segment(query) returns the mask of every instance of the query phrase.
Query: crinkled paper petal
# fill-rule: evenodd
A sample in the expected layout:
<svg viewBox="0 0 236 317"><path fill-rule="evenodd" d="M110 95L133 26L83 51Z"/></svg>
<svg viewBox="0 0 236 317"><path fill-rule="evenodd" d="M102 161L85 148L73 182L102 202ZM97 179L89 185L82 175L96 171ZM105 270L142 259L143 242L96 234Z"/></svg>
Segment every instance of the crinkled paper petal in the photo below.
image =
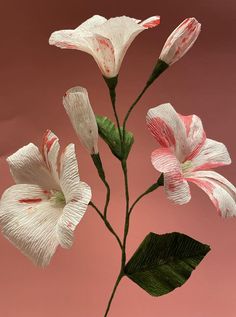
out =
<svg viewBox="0 0 236 317"><path fill-rule="evenodd" d="M184 157L184 161L186 160L190 160L198 154L202 147L205 142L206 138L205 131L204 131L201 119L197 116L195 115L191 115L187 116L179 115L185 126L187 137L187 151L185 159Z"/></svg>
<svg viewBox="0 0 236 317"><path fill-rule="evenodd" d="M229 217L236 216L236 188L225 178L219 174L213 171L197 171L190 174L187 178L187 180L193 182L205 192L209 197L217 209L220 213L222 217Z"/></svg>
<svg viewBox="0 0 236 317"><path fill-rule="evenodd" d="M203 146L200 151L192 160L192 166L191 170L194 171L201 170L205 170L221 166L228 165L232 162L231 161L228 151L226 147L223 143L215 141L207 138Z"/></svg>
<svg viewBox="0 0 236 317"><path fill-rule="evenodd" d="M46 189L58 189L58 185L51 175L46 166L38 147L31 143L21 148L16 152L7 158L7 161L9 165L11 173L16 183L27 184L35 184L41 186Z"/></svg>
<svg viewBox="0 0 236 317"><path fill-rule="evenodd" d="M191 198L189 186L187 182L183 177L181 166L175 155L173 153L171 149L165 148L156 149L152 154L151 158L153 166L159 171L164 173L164 186L167 197L172 201L177 204L184 204L188 202Z"/></svg>
<svg viewBox="0 0 236 317"><path fill-rule="evenodd" d="M80 182L80 189L77 195L77 198L75 198L65 206L62 216L61 216L57 226L58 238L62 247L67 248L71 247L73 240L73 234L77 226L81 220L87 210L88 204L91 198L91 189L86 183Z"/></svg>
<svg viewBox="0 0 236 317"><path fill-rule="evenodd" d="M0 223L4 236L11 242L24 254L32 260L36 265L43 266L48 265L59 244L56 228L57 228L57 223L62 213L62 209L57 206L50 203L48 196L40 186L20 184L11 187L5 191L2 197L0 207Z"/></svg>

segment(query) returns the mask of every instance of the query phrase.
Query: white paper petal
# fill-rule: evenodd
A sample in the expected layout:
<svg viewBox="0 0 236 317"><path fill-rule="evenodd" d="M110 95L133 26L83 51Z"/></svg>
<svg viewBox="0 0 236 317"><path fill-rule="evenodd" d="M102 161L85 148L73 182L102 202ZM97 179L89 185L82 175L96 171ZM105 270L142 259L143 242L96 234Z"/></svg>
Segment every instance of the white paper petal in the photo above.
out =
<svg viewBox="0 0 236 317"><path fill-rule="evenodd" d="M111 78L116 76L117 74L116 64L115 59L114 47L111 41L107 38L99 34L94 34L89 40L91 44L92 50L91 49L91 54L94 58L103 75L106 77Z"/></svg>
<svg viewBox="0 0 236 317"><path fill-rule="evenodd" d="M204 170L205 170L213 168L220 166L228 165L232 162L231 161L228 151L225 145L224 144L207 138L203 146L197 156L192 159L192 163L191 164L192 166L191 171Z"/></svg>
<svg viewBox="0 0 236 317"><path fill-rule="evenodd" d="M152 28L158 26L160 23L160 16L153 16L151 17L150 17L140 23L143 27L148 28Z"/></svg>
<svg viewBox="0 0 236 317"><path fill-rule="evenodd" d="M108 20L104 17L99 15L95 15L88 19L75 29L77 31L82 29L86 29L88 31L92 31L97 27L100 25L101 25L107 21Z"/></svg>
<svg viewBox="0 0 236 317"><path fill-rule="evenodd" d="M176 157L181 161L186 157L187 149L188 149L186 129L184 124L180 117L171 104L167 103L150 109L149 110L146 118L148 127L151 133L162 147L170 147L174 149Z"/></svg>
<svg viewBox="0 0 236 317"><path fill-rule="evenodd" d="M68 203L75 200L81 200L84 195L85 194L81 192L81 184L78 169L78 165L75 152L75 148L74 144L69 144L66 148L61 157L60 170L60 184L65 197L67 203ZM88 203L87 201L88 204L91 198L91 191L90 191L88 196Z"/></svg>
<svg viewBox="0 0 236 317"><path fill-rule="evenodd" d="M27 184L35 184L41 186L46 189L59 189L58 185L53 178L47 169L45 163L39 150L34 144L31 143L21 148L13 154L6 159L9 165L11 173L16 183Z"/></svg>
<svg viewBox="0 0 236 317"><path fill-rule="evenodd" d="M194 183L202 189L209 197L212 201L216 208L220 213L222 217L229 217L236 216L236 188L225 178L219 174L213 171L199 171L193 172L185 179Z"/></svg>
<svg viewBox="0 0 236 317"><path fill-rule="evenodd" d="M48 195L44 193L43 189L40 186L20 184L11 187L5 191L2 197L0 207L0 222L3 234L24 254L32 260L36 265L43 266L48 265L51 259L54 254L59 243L56 230L58 221L62 213L62 208L59 207L50 203Z"/></svg>
<svg viewBox="0 0 236 317"><path fill-rule="evenodd" d="M173 153L171 149L165 148L161 148L156 150L152 153L151 160L152 158L152 163L157 170L164 173L164 186L167 197L172 201L177 204L184 204L188 202L191 198L189 186L186 180L184 179L180 164L176 157Z"/></svg>
<svg viewBox="0 0 236 317"><path fill-rule="evenodd" d="M87 209L89 203L91 199L91 189L86 183L80 182L80 189L74 199L65 206L63 213L58 223L57 228L58 238L62 247L67 248L71 247L73 240L73 235L74 231L81 220Z"/></svg>
<svg viewBox="0 0 236 317"><path fill-rule="evenodd" d="M187 153L187 157L185 157L184 161L189 160L190 160L198 154L206 140L206 135L204 130L203 127L201 119L197 116L195 115L191 115L187 116L179 115L185 126L187 137L187 146L188 148Z"/></svg>
<svg viewBox="0 0 236 317"><path fill-rule="evenodd" d="M51 174L57 183L59 183L59 178L58 174L59 166L59 159L58 157L60 148L59 141L58 137L51 131L47 130L43 138L43 156L46 164Z"/></svg>

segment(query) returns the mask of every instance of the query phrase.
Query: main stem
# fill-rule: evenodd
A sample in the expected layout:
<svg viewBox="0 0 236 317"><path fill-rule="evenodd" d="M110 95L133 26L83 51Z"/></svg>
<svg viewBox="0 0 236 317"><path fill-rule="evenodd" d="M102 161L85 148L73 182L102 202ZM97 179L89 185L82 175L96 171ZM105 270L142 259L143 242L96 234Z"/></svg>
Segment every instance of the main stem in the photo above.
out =
<svg viewBox="0 0 236 317"><path fill-rule="evenodd" d="M121 280L125 274L124 271L126 263L126 244L129 228L129 220L130 216L129 211L129 196L128 179L127 166L127 162L125 158L121 163L124 176L125 187L126 205L126 212L124 229L124 233L122 246L121 251L122 251L121 262L120 272L115 283L114 287L109 300L106 311L104 317L108 315L111 305L113 299L116 292L118 286Z"/></svg>

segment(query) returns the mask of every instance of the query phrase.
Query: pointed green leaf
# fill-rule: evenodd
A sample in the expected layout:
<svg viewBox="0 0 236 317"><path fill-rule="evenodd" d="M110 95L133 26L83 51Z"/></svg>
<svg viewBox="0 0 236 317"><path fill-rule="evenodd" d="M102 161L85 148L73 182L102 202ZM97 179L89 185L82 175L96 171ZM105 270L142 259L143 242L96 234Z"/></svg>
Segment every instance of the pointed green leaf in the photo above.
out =
<svg viewBox="0 0 236 317"><path fill-rule="evenodd" d="M186 235L175 232L161 235L153 233L148 234L125 267L125 274L132 280L151 295L156 296L160 296L166 294L183 285L190 276L192 272L202 260L206 254L210 251L210 247L197 241Z"/></svg>
<svg viewBox="0 0 236 317"><path fill-rule="evenodd" d="M124 152L122 155L119 133L118 129L111 120L106 117L100 116L96 116L98 127L99 134L103 140L107 143L110 148L112 152L117 158L121 160L127 158L131 148L134 141L133 133L126 131L125 136L124 148ZM121 126L121 132L123 138L123 129Z"/></svg>

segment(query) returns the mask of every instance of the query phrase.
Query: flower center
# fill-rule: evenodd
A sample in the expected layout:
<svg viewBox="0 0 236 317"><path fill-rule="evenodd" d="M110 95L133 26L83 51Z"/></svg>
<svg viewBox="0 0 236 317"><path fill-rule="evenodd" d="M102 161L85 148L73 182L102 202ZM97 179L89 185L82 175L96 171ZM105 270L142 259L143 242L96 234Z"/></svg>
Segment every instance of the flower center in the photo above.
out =
<svg viewBox="0 0 236 317"><path fill-rule="evenodd" d="M192 162L188 160L189 161L185 161L185 162L181 164L181 167L183 174L187 173L192 166Z"/></svg>
<svg viewBox="0 0 236 317"><path fill-rule="evenodd" d="M58 207L60 207L65 206L66 202L64 194L60 191L53 191L51 196L50 198L50 202Z"/></svg>

